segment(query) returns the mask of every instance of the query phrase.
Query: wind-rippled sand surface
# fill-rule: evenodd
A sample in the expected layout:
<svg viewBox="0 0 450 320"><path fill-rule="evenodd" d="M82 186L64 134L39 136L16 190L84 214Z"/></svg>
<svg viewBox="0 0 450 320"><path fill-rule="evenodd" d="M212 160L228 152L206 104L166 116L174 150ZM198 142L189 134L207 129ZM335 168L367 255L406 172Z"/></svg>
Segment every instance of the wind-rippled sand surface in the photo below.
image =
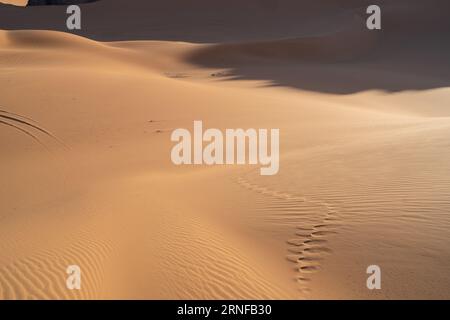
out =
<svg viewBox="0 0 450 320"><path fill-rule="evenodd" d="M445 1L383 1L383 31L365 30L365 2L326 0L312 4L307 1L232 1L227 3L198 0L187 6L183 1L126 2L111 0L83 5L83 30L77 35L64 32L65 7L18 8L0 5L0 282L0 299L184 298L189 299L437 298L450 299L450 217L450 80L448 20L441 15L449 7ZM177 167L170 162L171 132L178 127L192 129L193 120L202 120L206 128L280 128L280 174L260 177L259 166ZM66 266L75 264L82 268L82 291L71 291L66 288ZM366 267L378 264L382 270L382 291L366 289Z"/></svg>

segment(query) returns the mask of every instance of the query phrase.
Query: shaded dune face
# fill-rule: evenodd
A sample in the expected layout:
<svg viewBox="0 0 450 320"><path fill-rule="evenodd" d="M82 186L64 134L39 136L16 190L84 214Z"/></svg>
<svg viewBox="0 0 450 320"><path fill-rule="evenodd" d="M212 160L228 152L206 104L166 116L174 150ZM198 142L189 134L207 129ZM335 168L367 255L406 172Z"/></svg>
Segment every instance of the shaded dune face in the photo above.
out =
<svg viewBox="0 0 450 320"><path fill-rule="evenodd" d="M373 32L369 32L365 27L366 11L369 1L348 1L326 0L312 2L308 1L281 0L277 1L260 0L238 1L212 1L200 0L184 1L178 0L156 1L135 0L131 7L118 0L97 1L83 8L83 28L75 34L102 41L139 40L172 40L202 43L234 43L318 37L328 37L333 36L336 41L351 46L350 51L356 46L365 45L372 39L361 39L373 37ZM450 11L450 3L444 0L414 1L399 0L394 2L390 1L379 1L382 11L383 37L393 38L397 37L410 38L418 36L445 38L450 28L450 20L445 14ZM64 21L60 18L66 14L64 8L57 6L50 6L44 9L35 6L65 4L81 4L94 1L90 0L30 0L26 10L10 7L0 7L0 28L10 30L33 29L67 31ZM361 34L353 43L348 43L348 38L339 38L347 31ZM325 51L330 42L320 40L321 51ZM318 45L314 43L311 54L316 54ZM111 10L111 8L120 8L120 10ZM337 60L343 60L340 54Z"/></svg>
<svg viewBox="0 0 450 320"><path fill-rule="evenodd" d="M306 36L293 38L262 41L252 41L236 43L227 43L208 46L193 53L190 57L192 62L211 66L223 65L224 67L232 62L239 63L240 61L251 60L255 61L254 58L278 60L303 61L327 62L348 61L361 57L371 50L374 49L379 42L379 33L373 32L369 32L363 27L364 21L360 16L354 16L353 18L336 30L332 32L318 35Z"/></svg>
<svg viewBox="0 0 450 320"><path fill-rule="evenodd" d="M93 2L98 1L96 0L29 0L27 5L30 6L52 5L66 5L77 4Z"/></svg>

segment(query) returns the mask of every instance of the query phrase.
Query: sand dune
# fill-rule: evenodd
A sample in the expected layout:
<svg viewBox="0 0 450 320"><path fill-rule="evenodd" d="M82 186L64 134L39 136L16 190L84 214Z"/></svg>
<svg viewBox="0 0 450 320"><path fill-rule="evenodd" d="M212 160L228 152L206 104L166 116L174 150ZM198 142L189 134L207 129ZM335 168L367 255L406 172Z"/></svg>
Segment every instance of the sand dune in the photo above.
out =
<svg viewBox="0 0 450 320"><path fill-rule="evenodd" d="M5 299L198 299L427 298L449 299L450 278L448 271L449 189L449 87L448 44L441 41L447 36L448 19L441 20L443 1L386 3L386 33L365 31L363 1L237 1L136 1L125 6L119 0L83 4L86 27L78 35L68 34L59 23L62 7L17 8L0 5L0 74L0 177L0 298ZM282 136L280 174L264 178L254 166L174 166L170 160L170 133L177 128L189 128L199 118L210 128L279 128ZM82 291L70 291L65 287L66 266L77 263L83 271ZM383 269L383 290L366 290L366 267L378 263ZM406 18L417 23L409 29L399 22ZM109 7L110 17L102 14Z"/></svg>

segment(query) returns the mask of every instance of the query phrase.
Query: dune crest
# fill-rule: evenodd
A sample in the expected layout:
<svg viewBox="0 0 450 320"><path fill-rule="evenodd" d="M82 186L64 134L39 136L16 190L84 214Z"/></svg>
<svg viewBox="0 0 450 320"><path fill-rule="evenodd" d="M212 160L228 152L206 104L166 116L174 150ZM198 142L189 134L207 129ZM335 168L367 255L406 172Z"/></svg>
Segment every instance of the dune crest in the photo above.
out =
<svg viewBox="0 0 450 320"><path fill-rule="evenodd" d="M230 43L213 45L207 46L196 52L190 57L191 61L201 64L225 64L229 62L242 60L263 59L293 60L304 62L326 62L330 63L340 61L350 61L370 53L377 45L378 34L373 32L369 32L365 27L363 18L354 15L354 20L341 28L328 34L324 34L300 38L274 40L270 41L262 41L242 43Z"/></svg>

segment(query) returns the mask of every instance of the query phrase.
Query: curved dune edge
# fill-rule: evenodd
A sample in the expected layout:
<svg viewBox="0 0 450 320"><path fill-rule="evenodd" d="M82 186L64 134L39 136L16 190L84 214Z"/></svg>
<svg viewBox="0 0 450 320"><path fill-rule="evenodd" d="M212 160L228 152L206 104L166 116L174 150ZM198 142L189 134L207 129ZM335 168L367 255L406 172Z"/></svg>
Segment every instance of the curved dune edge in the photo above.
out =
<svg viewBox="0 0 450 320"><path fill-rule="evenodd" d="M263 59L287 61L310 62L323 62L328 63L342 61L350 61L364 56L369 53L376 47L379 42L379 34L376 32L369 32L365 27L365 21L360 17L354 14L353 21L347 25L342 27L337 31L315 36L298 38L238 43L231 43L207 45L187 56L187 60L198 64L210 66L215 65L226 65L227 63L238 62L242 60Z"/></svg>
<svg viewBox="0 0 450 320"><path fill-rule="evenodd" d="M121 46L116 43L107 43L91 40L77 35L56 31L44 31L30 30L10 31L0 30L0 49L4 49L3 58L0 62L0 65L7 67L14 65L14 68L21 69L34 68L57 69L61 68L74 69L78 68L82 69L93 68L100 71L119 72L124 71L128 73L133 71L138 74L143 73L151 77L161 77L157 72L159 68L158 63L153 60L154 55L149 55L148 52L133 49L132 46Z"/></svg>
<svg viewBox="0 0 450 320"><path fill-rule="evenodd" d="M340 61L350 61L365 56L375 48L379 42L379 36L377 32L369 32L360 26L365 23L360 17L354 16L353 22L336 32L316 36L299 38L237 43L230 43L206 45L191 45L185 52L182 57L185 62L210 67L222 67L236 62L262 59L288 61L330 63ZM69 48L76 50L110 49L121 48L127 49L119 41L110 44L95 41L79 36L57 31L39 31L27 30L25 31L0 31L0 46L11 49L33 49L40 50L63 49ZM134 43L130 43L132 48Z"/></svg>
<svg viewBox="0 0 450 320"><path fill-rule="evenodd" d="M121 192L118 194L114 183L93 192L89 190L100 181L91 179L75 208L66 208L66 200L75 196L60 187L40 188L51 207L36 213L33 205L27 207L30 225L21 225L20 220L2 232L2 255L0 259L0 299L91 299L115 297L205 299L250 299L297 298L298 294L290 283L290 279L277 269L274 276L259 250L255 255L253 247L240 242L208 217L199 217L199 211L186 207L179 211L169 209L167 205L172 202L169 190L160 200L152 195L151 185L135 186L132 174L118 184ZM106 98L123 87L123 77L141 83L151 90L159 88L158 92L145 97L149 99L142 111L152 107L152 96L169 96L167 92L191 91L178 81L161 75L159 71L141 68L156 62L152 57L145 57L140 50L135 51L54 31L1 31L2 67L14 68L21 81L27 82L31 74L37 76L35 84L42 85L42 89L22 95L49 94L48 90L73 95L73 84L78 82L76 98L87 93L90 98L98 97L97 87L114 78L120 87L112 92L106 85ZM74 134L77 139L92 143L91 137L96 136L93 149L104 148L99 128L89 125L83 129L83 122L101 122L112 117L113 125L108 126L110 130L129 120L147 123L141 116L135 119L135 104L146 102L139 99L127 106L125 118L123 106L115 110L99 101L90 108L76 102L70 109L64 103L51 104L50 119L41 121L61 136L67 130L55 127L75 124ZM55 171L44 177L38 174L18 178L14 172L9 172L18 179L30 179L31 186L41 179L67 180L67 184L78 186L76 174L88 169L67 159L56 166L68 166L62 170L68 178ZM66 267L72 264L80 265L83 273L83 291L70 291L65 287ZM56 148L48 155L36 146L27 168L33 168L47 162L46 168L53 169L54 160L52 153L66 153ZM27 102L23 113L31 117L43 108ZM131 208L137 189L147 196L135 208ZM71 123L65 123L51 113L61 114L60 110L65 108ZM72 156L76 159L80 147L67 140ZM20 150L29 140L18 138L18 144L9 148ZM83 113L92 114L91 120L73 121ZM64 201L54 203L54 192L62 193ZM204 86L192 85L194 95L199 94ZM171 179L169 174L164 183L177 184L181 179ZM95 209L87 209L85 204L95 193L95 201L89 204ZM14 103L6 102L6 109L15 112ZM106 163L113 163L124 155L109 159ZM146 147L141 146L142 152L151 151L145 140ZM115 170L105 173L115 180ZM94 159L101 158L102 151L97 150ZM16 134L1 127L9 136ZM24 194L22 200L26 202L30 194ZM158 160L166 164L166 156L162 154L163 160ZM146 291L140 296L141 285ZM7 215L8 221L14 221L11 215ZM123 228L128 228L125 238ZM15 237L16 232L25 236ZM66 81L71 84L59 86ZM137 170L128 166L126 170Z"/></svg>

